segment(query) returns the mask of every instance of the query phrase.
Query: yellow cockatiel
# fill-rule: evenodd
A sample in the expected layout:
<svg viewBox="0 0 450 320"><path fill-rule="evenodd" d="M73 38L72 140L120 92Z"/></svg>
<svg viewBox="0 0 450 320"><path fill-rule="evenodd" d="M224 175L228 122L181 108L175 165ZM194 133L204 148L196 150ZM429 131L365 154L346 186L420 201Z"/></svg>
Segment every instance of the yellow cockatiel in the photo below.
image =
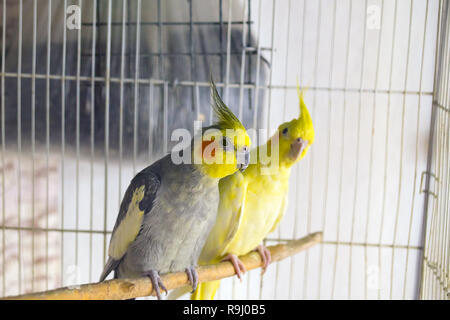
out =
<svg viewBox="0 0 450 320"><path fill-rule="evenodd" d="M206 242L199 259L199 265L215 264L223 260L229 260L233 265L239 278L245 270L243 265L237 257L245 254L255 249L260 253L264 262L264 271L270 262L270 252L261 244L264 238L276 228L284 215L287 204L288 185L292 165L304 157L314 140L314 130L311 118L303 99L303 93L298 89L300 112L300 117L280 125L277 131L266 144L252 150L251 155L251 163L245 172L238 172L219 181L220 200L217 218L214 226ZM221 281L213 281L200 284L190 298L197 300L213 299ZM278 170L269 169L266 161L261 161L261 154L266 153L270 159L278 145Z"/></svg>

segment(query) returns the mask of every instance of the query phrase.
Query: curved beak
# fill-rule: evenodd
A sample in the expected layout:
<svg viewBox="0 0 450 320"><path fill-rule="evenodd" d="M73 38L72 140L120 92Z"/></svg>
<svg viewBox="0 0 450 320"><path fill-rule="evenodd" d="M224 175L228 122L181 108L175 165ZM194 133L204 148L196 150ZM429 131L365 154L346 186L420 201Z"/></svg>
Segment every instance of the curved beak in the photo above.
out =
<svg viewBox="0 0 450 320"><path fill-rule="evenodd" d="M250 153L248 149L243 150L237 151L237 168L242 172L248 167L250 159Z"/></svg>
<svg viewBox="0 0 450 320"><path fill-rule="evenodd" d="M298 138L293 142L291 144L289 155L290 156L292 160L296 160L298 157L303 151L308 144L307 141L306 141L301 138Z"/></svg>

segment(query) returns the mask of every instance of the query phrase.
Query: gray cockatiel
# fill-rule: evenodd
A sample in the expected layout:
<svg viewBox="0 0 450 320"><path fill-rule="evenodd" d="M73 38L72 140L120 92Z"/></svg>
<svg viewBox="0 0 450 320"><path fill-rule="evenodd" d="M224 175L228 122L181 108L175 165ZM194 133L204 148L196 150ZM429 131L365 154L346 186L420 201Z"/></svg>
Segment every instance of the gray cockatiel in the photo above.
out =
<svg viewBox="0 0 450 320"><path fill-rule="evenodd" d="M99 281L104 280L111 271L115 271L115 278L124 278L150 276L156 295L160 298L160 289L167 291L159 276L161 273L186 271L194 289L199 281L195 268L197 260L209 232L215 221L219 197L218 188L219 179L235 172L239 169L245 169L248 164L250 140L242 124L221 100L214 85L211 80L212 101L217 121L212 127L202 129L201 143L193 143L182 151L180 155L190 153L193 159L200 154L199 162L175 164L169 154L141 171L133 178L123 198L110 242L108 260ZM219 159L226 159L225 163ZM219 133L221 138L216 138Z"/></svg>

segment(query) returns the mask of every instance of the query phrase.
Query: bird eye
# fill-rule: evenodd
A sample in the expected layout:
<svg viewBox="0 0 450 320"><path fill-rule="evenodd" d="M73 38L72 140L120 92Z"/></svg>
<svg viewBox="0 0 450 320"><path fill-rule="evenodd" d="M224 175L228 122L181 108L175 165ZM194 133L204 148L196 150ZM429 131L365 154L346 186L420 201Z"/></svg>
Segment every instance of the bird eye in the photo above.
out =
<svg viewBox="0 0 450 320"><path fill-rule="evenodd" d="M282 134L285 135L288 133L288 128L287 127L283 129Z"/></svg>
<svg viewBox="0 0 450 320"><path fill-rule="evenodd" d="M227 151L233 148L231 143L228 138L224 137L222 139L222 146L225 151Z"/></svg>

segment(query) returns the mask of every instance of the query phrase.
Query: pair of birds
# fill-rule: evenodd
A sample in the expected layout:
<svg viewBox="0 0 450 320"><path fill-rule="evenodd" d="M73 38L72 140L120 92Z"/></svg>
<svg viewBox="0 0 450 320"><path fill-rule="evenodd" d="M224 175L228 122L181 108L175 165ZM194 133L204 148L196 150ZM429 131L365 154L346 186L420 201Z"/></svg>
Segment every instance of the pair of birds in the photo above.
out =
<svg viewBox="0 0 450 320"><path fill-rule="evenodd" d="M144 169L133 178L124 195L110 241L109 257L100 278L101 282L114 270L114 278L149 277L158 298L161 299L161 290L168 292L160 277L163 273L185 271L193 288L192 299L213 299L221 281L198 283L197 264L203 265L214 264L227 259L232 263L239 279L246 270L238 257L255 249L261 254L264 272L271 260L270 251L261 244L264 238L277 227L283 216L287 205L288 182L292 165L304 157L314 140L314 131L311 118L304 102L302 92L298 90L300 104L300 117L279 125L277 132L265 144L250 151L250 139L243 125L221 99L211 79L212 106L217 120L211 127L203 128L201 134L201 143L194 143L180 152L200 160L193 163L174 164L169 154ZM171 296L175 298L191 290L186 287L175 290ZM260 161L264 156L271 161ZM256 160L249 164L249 158Z"/></svg>

